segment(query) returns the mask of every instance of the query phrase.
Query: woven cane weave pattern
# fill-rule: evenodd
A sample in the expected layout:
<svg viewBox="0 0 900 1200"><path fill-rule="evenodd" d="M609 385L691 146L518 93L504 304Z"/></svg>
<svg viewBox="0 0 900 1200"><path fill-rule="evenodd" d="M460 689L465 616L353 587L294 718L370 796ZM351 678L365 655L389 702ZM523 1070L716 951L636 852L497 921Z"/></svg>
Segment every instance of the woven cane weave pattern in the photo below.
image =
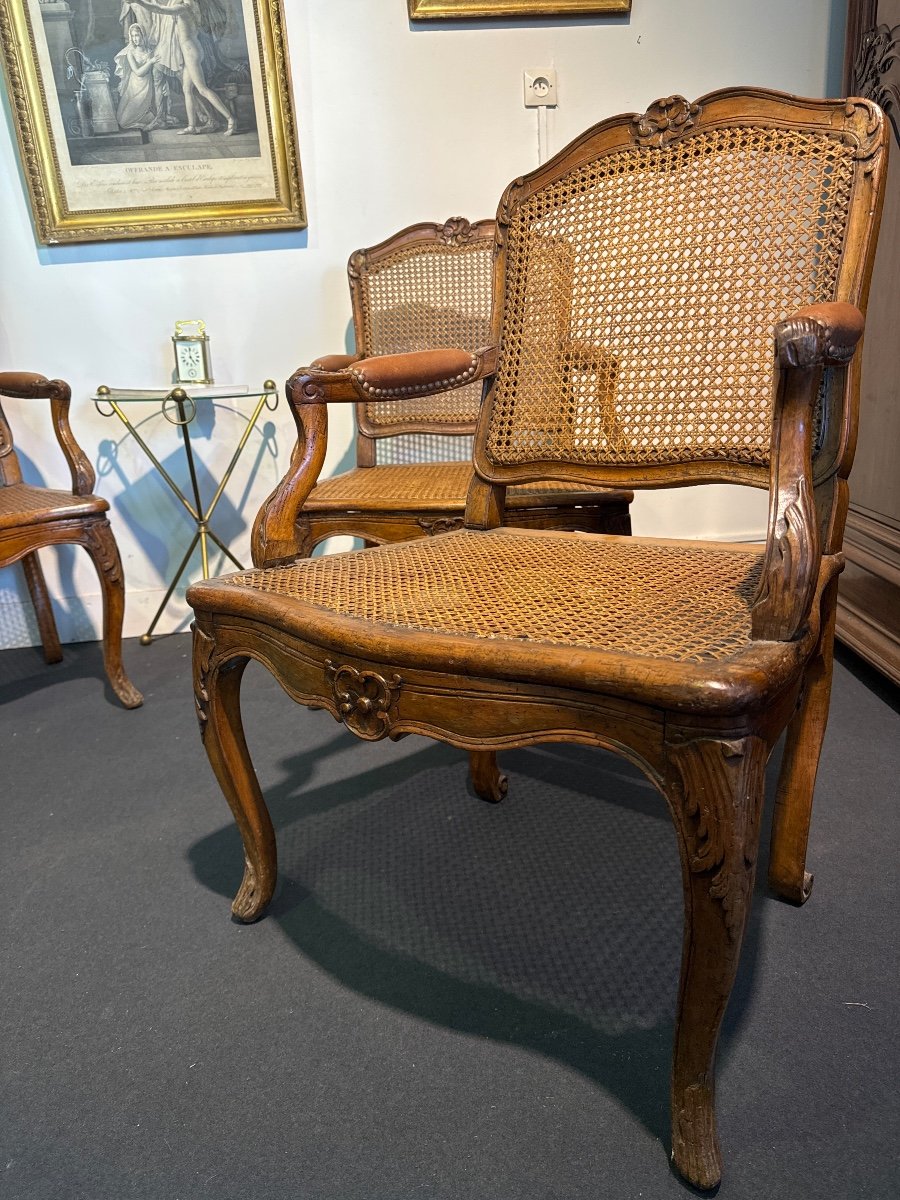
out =
<svg viewBox="0 0 900 1200"><path fill-rule="evenodd" d="M307 504L326 503L333 505L344 504L350 509L358 509L375 500L392 500L415 507L421 503L423 496L438 503L463 505L473 473L471 461L461 462L432 462L356 469L322 481L310 493ZM589 488L574 489L571 484L549 481L511 487L508 495L544 493L560 494L593 490Z"/></svg>
<svg viewBox="0 0 900 1200"><path fill-rule="evenodd" d="M630 148L601 157L540 190L513 209L509 230L503 346L487 435L490 459L503 464L559 459L593 464L636 464L718 460L765 466L769 462L774 324L803 305L833 299L854 172L853 149L834 137L790 130L742 127L702 131L662 149Z"/></svg>
<svg viewBox="0 0 900 1200"><path fill-rule="evenodd" d="M414 463L425 461L464 461L471 464L473 449L473 437L469 435L460 435L421 433L408 433L379 438L376 443L377 465L394 465Z"/></svg>
<svg viewBox="0 0 900 1200"><path fill-rule="evenodd" d="M620 653L681 661L720 660L735 654L750 643L750 606L759 578L763 556L719 548L640 543L626 539L606 541L562 535L521 536L461 531L431 539L383 546L373 550L299 561L291 566L245 572L228 578L232 584L297 599L333 612L410 629L493 639L600 648Z"/></svg>
<svg viewBox="0 0 900 1200"><path fill-rule="evenodd" d="M460 245L440 243L407 246L363 269L363 294L364 345L368 355L401 353L451 347L474 351L490 344L492 241L479 239ZM483 384L479 381L446 393L422 399L366 404L367 417L372 424L387 427L410 421L445 423L475 422L480 404Z"/></svg>
<svg viewBox="0 0 900 1200"><path fill-rule="evenodd" d="M0 487L0 525L7 527L17 524L23 516L51 520L59 516L70 516L79 513L88 513L105 509L103 501L91 496L75 496L70 492L60 491L18 483ZM68 510L64 514L59 511L63 509Z"/></svg>

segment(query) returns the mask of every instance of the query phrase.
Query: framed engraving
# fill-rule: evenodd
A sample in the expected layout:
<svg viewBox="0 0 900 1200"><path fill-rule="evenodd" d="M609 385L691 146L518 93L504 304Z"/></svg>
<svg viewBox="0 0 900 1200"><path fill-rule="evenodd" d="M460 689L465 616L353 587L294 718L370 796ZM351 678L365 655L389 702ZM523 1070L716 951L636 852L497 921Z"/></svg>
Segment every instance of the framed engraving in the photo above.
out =
<svg viewBox="0 0 900 1200"><path fill-rule="evenodd" d="M0 0L0 42L14 121L38 239L45 244L297 228L306 225L281 0Z"/></svg>
<svg viewBox="0 0 900 1200"><path fill-rule="evenodd" d="M450 20L455 19L537 17L615 14L628 14L631 9L631 0L408 0L409 18L417 20Z"/></svg>

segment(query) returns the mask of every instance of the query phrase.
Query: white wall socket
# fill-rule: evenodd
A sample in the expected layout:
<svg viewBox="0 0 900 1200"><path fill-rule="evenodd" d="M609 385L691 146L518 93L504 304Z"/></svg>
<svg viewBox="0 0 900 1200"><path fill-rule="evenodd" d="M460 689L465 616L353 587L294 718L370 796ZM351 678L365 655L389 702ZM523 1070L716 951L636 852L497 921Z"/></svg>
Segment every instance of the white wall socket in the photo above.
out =
<svg viewBox="0 0 900 1200"><path fill-rule="evenodd" d="M557 105L557 77L556 70L552 68L535 70L524 70L524 104L526 108L546 106L551 107Z"/></svg>

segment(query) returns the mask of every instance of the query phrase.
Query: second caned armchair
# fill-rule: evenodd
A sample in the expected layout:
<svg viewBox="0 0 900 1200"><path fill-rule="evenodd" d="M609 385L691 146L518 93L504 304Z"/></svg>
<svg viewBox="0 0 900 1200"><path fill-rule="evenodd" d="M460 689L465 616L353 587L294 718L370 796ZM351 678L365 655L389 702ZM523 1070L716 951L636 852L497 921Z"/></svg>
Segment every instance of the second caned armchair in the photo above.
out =
<svg viewBox="0 0 900 1200"><path fill-rule="evenodd" d="M356 406L356 467L320 481L328 432L306 430L301 450L307 465L292 501L296 507L293 544L287 552L307 557L317 544L334 535L351 535L375 545L431 535L462 527L471 470L471 447L484 384L480 379L464 384L439 380L428 395L407 398L381 397L372 389ZM471 223L458 216L441 224L422 223L406 228L374 246L353 252L347 265L357 354L324 356L315 361L323 368L363 370L366 359L448 346L477 351L491 340L491 281L496 228L493 219ZM515 526L630 534L629 504L634 494L625 488L605 489L538 480L509 489L507 520ZM274 548L262 545L259 522L254 537L254 562L269 560Z"/></svg>

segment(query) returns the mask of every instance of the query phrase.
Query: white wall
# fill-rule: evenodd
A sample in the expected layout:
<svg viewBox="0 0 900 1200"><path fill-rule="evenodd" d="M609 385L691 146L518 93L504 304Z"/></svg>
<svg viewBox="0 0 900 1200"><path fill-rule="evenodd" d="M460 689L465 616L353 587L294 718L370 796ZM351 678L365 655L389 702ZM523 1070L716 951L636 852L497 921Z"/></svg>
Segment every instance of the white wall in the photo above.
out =
<svg viewBox="0 0 900 1200"><path fill-rule="evenodd" d="M0 369L24 369L67 378L73 386L73 428L92 461L109 465L106 441L118 441L117 465L98 480L98 490L109 499L128 584L127 634L143 632L193 531L120 427L96 414L88 400L96 385L165 386L171 376L171 331L176 319L201 316L210 330L217 381L283 381L296 365L346 346L350 312L344 270L348 253L417 220L490 216L507 181L537 164L537 116L522 106L522 68L554 65L559 76L559 108L549 114L550 150L555 151L588 126L617 111L644 111L656 97L676 92L692 98L722 85L757 84L814 96L838 91L846 0L635 0L631 18L409 26L404 0L284 0L309 220L304 233L46 248L35 243L7 102L0 128ZM688 536L747 536L764 529L764 497L756 492L720 487L640 495L634 507L636 531ZM251 440L246 469L236 475L222 526L239 557L246 558L253 513L285 467L294 431L284 402L274 417L275 441ZM63 548L42 552L64 641L98 637L99 589L83 552ZM6 407L31 480L65 487L66 469L49 436L43 404L9 401ZM38 641L18 567L0 571L0 647ZM220 412L212 437L198 442L200 456L214 475L227 458L224 442L240 430L235 418ZM334 415L326 473L348 458L351 442L350 413ZM169 456L177 451L174 431L158 419L144 427ZM172 604L159 630L184 626L184 606Z"/></svg>

